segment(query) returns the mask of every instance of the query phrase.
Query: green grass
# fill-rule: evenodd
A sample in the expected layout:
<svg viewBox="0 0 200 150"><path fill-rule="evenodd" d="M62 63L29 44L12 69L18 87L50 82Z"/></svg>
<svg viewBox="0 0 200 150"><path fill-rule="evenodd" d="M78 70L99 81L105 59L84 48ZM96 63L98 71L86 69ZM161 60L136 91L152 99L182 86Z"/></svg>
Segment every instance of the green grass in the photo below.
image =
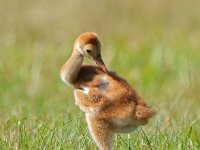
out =
<svg viewBox="0 0 200 150"><path fill-rule="evenodd" d="M62 65L70 55L76 36L85 31L94 31L99 34L102 44L102 55L108 68L115 71L124 78L140 93L147 103L157 110L157 114L148 125L139 128L129 136L125 134L116 134L113 140L115 149L200 149L200 80L199 76L200 72L200 38L199 1L193 0L189 2L180 0L176 1L169 0L153 1L129 1L123 2L118 0L114 3L106 0L98 1L50 1L21 0L15 1L6 1L0 0L0 49L0 145L0 149L97 149L89 134L85 121L84 114L74 104L72 87L65 85L60 78L59 71ZM85 63L93 63L87 59Z"/></svg>

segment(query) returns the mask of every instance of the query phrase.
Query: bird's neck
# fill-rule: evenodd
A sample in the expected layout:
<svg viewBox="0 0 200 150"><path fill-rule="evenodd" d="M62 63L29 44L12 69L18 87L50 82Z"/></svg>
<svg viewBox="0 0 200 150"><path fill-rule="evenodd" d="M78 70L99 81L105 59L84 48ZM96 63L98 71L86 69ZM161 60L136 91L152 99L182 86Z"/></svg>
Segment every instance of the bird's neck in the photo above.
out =
<svg viewBox="0 0 200 150"><path fill-rule="evenodd" d="M63 81L67 83L74 84L76 81L78 77L79 72L83 61L84 57L78 50L74 49L72 54L68 60L63 66L61 70L61 76Z"/></svg>

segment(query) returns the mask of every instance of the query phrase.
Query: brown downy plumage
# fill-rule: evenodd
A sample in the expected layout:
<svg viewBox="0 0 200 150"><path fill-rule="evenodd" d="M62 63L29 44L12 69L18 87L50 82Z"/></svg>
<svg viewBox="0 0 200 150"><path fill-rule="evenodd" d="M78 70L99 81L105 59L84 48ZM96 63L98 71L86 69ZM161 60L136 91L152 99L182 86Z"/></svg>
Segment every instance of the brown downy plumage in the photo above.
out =
<svg viewBox="0 0 200 150"><path fill-rule="evenodd" d="M147 123L149 118L153 116L155 112L149 107L145 103L138 94L126 81L115 74L107 70L101 57L101 47L96 33L87 32L80 35L77 39L75 43L73 52L70 58L63 66L61 70L61 76L64 82L72 84L75 88L74 93L75 101L82 111L86 112L86 120L92 137L98 146L102 150L108 150L112 149L112 137L113 133L117 132L122 133L127 133L132 131L139 126ZM82 65L83 60L84 56L88 57L95 61L98 66Z"/></svg>

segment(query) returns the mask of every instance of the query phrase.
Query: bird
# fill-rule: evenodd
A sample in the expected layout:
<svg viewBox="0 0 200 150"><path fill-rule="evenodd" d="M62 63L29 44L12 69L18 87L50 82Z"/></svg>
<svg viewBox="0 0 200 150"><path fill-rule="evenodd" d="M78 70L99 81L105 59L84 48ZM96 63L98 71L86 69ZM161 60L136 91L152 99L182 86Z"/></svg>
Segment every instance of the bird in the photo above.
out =
<svg viewBox="0 0 200 150"><path fill-rule="evenodd" d="M75 41L73 51L70 57L64 64L61 68L60 74L63 81L73 86L74 88L74 94L75 104L79 106L82 111L85 112L86 120L90 133L95 143L96 143L100 150L113 150L112 138L115 133L129 133L136 129L140 126L147 124L149 119L156 113L152 108L148 106L135 89L130 86L128 82L124 79L120 77L114 72L108 70L101 56L101 44L97 34L93 32L86 32L79 35ZM96 62L97 65L83 65L84 56Z"/></svg>

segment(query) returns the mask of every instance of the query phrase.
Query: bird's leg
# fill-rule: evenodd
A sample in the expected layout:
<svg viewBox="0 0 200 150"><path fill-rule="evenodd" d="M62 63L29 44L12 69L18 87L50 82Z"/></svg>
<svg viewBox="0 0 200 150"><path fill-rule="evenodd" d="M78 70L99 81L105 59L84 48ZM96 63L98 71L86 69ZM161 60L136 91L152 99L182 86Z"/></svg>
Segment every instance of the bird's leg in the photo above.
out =
<svg viewBox="0 0 200 150"><path fill-rule="evenodd" d="M93 139L96 143L97 145L100 149L101 150L112 150L112 134L110 130L109 129L108 125L105 120L104 120L97 118L96 117L89 114L86 114L86 119L90 133Z"/></svg>
<svg viewBox="0 0 200 150"><path fill-rule="evenodd" d="M97 112L108 102L106 97L96 88L83 88L83 90L77 89L74 90L74 95L76 103L81 109L82 110L85 112Z"/></svg>

